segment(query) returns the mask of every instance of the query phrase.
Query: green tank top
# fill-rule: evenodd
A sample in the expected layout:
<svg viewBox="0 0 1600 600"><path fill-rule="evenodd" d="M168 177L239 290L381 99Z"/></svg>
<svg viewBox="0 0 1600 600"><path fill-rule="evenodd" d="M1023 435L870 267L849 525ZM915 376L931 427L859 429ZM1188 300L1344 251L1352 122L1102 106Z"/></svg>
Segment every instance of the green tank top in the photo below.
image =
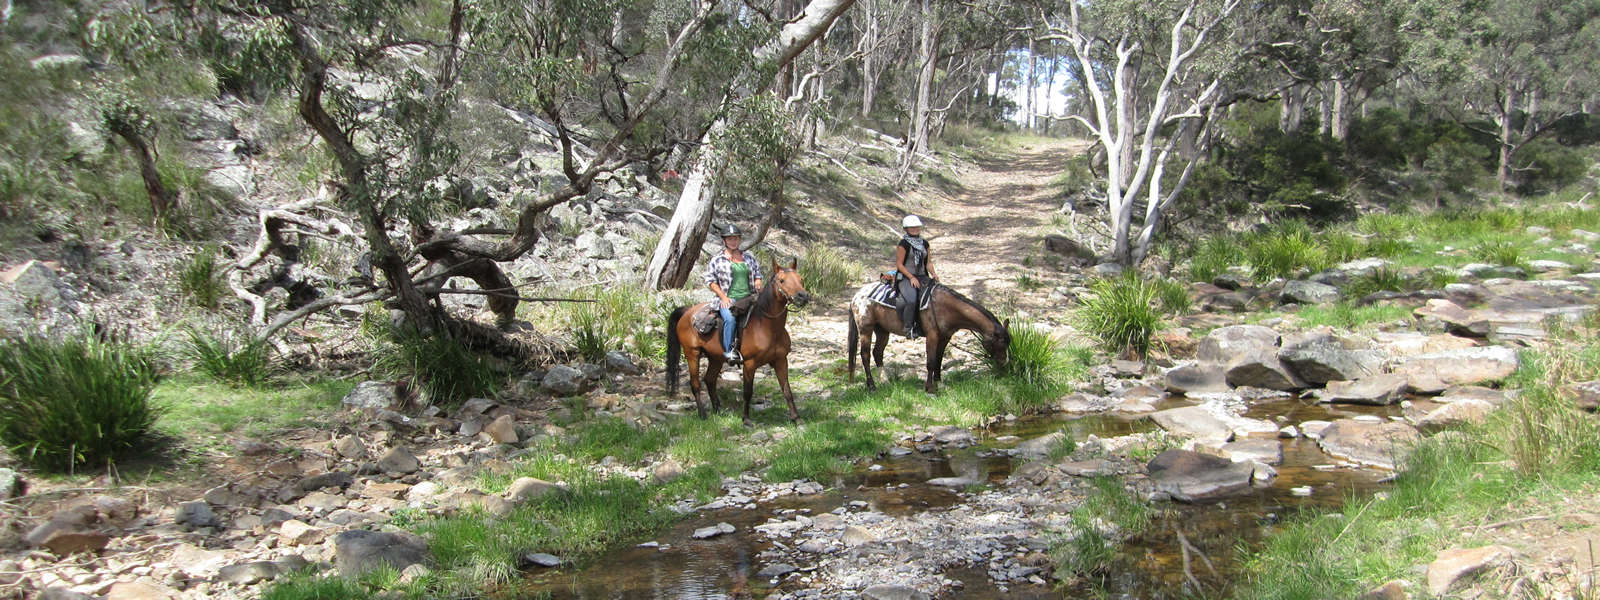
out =
<svg viewBox="0 0 1600 600"><path fill-rule="evenodd" d="M740 262L733 262L731 265L731 286L727 293L731 299L736 300L746 297L752 294L752 286L750 278L751 271L746 263Z"/></svg>

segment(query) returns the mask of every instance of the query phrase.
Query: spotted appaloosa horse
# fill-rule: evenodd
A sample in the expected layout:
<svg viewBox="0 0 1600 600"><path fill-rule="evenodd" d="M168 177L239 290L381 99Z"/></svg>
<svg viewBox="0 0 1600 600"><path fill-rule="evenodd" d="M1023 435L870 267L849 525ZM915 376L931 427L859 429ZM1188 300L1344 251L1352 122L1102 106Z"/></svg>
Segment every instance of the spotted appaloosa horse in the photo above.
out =
<svg viewBox="0 0 1600 600"><path fill-rule="evenodd" d="M788 378L788 357L791 340L785 327L790 305L801 308L811 301L811 295L805 289L792 258L788 266L782 268L774 261L772 271L776 275L762 289L745 317L746 323L739 341L739 350L743 357L743 421L749 425L755 371L760 367L770 365L777 377L787 404L791 421L798 423L799 418ZM680 349L688 366L689 383L700 417L705 418L708 412L700 392L703 383L714 411L722 409L716 390L718 377L726 361L722 349L720 327L705 335L697 331L691 318L705 303L676 308L667 321L668 356L666 377L669 395L676 395ZM703 379L699 372L699 362L702 355L709 361Z"/></svg>
<svg viewBox="0 0 1600 600"><path fill-rule="evenodd" d="M963 329L973 331L980 339L990 358L1002 364L1006 362L1011 338L1008 324L1001 321L985 308L948 287L935 283L932 289L924 292L931 295L926 308L919 311L918 318L925 336L927 354L925 392L933 393L942 377L942 360L947 347L955 333ZM848 379L853 382L856 357L860 355L868 390L877 388L871 370L873 359L882 367L884 351L891 333L905 331L897 310L875 303L869 296L877 284L869 284L858 291L851 303L847 345L848 357Z"/></svg>

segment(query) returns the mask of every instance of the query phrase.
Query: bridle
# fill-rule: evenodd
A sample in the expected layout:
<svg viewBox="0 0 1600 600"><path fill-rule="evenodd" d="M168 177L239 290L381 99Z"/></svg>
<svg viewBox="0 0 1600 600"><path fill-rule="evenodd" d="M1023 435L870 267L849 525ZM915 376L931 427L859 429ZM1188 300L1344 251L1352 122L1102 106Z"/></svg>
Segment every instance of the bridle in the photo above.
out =
<svg viewBox="0 0 1600 600"><path fill-rule="evenodd" d="M780 269L779 277L775 277L773 293L780 299L777 303L782 305L782 310L775 312L769 312L765 308L761 314L768 319L775 319L786 315L789 311L789 303L792 297L782 288L781 282L776 280L781 278L782 272Z"/></svg>

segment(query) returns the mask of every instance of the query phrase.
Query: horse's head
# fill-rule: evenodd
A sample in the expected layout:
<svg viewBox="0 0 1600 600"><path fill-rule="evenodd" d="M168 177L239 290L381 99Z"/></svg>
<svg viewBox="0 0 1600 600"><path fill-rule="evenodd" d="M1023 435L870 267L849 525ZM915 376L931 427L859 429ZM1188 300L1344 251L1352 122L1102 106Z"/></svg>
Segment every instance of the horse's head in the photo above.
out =
<svg viewBox="0 0 1600 600"><path fill-rule="evenodd" d="M776 292L797 308L803 308L812 300L812 296L805 288L801 277L797 270L797 259L791 258L788 266L781 266L774 258L773 269L774 276L772 284Z"/></svg>
<svg viewBox="0 0 1600 600"><path fill-rule="evenodd" d="M1002 321L997 321L992 331L987 335L981 336L983 348L991 361L997 365L1005 365L1009 358L1008 354L1011 337L1009 330L1009 319Z"/></svg>

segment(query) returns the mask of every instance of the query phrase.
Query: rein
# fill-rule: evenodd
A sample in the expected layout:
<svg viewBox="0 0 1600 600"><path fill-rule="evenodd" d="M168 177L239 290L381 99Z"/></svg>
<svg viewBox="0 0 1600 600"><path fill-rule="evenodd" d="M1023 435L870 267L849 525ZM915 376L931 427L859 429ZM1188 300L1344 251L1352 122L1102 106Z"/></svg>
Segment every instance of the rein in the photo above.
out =
<svg viewBox="0 0 1600 600"><path fill-rule="evenodd" d="M762 315L769 319L774 319L786 315L789 311L788 305L789 297L780 287L774 287L773 291L776 302L782 305L782 310L778 312L768 312L769 306L762 309ZM774 286L778 285L776 279L773 283Z"/></svg>

